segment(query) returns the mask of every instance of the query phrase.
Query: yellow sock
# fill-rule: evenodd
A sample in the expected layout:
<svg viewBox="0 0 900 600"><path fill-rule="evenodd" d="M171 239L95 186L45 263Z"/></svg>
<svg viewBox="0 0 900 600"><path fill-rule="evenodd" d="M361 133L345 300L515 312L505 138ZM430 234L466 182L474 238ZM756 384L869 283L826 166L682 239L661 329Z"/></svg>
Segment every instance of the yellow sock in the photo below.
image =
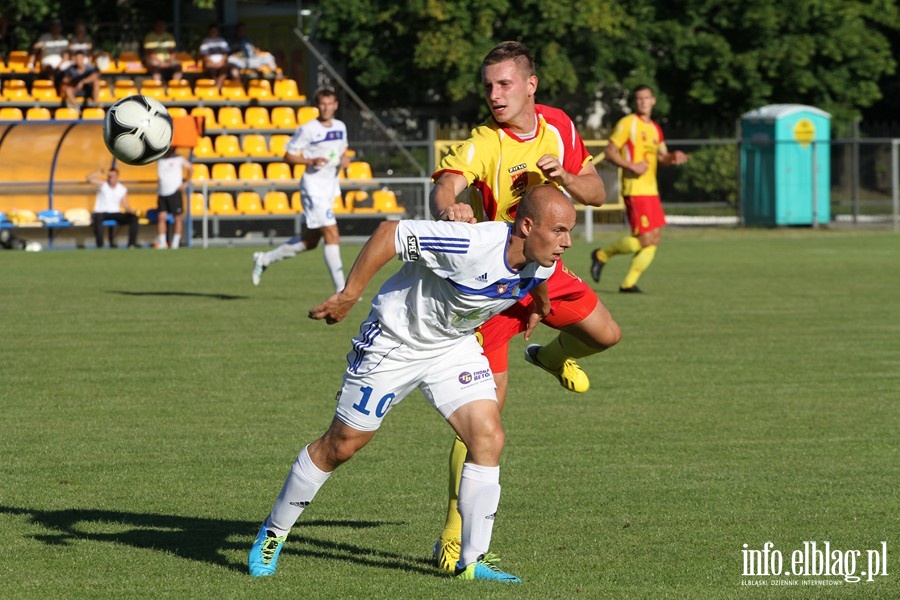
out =
<svg viewBox="0 0 900 600"><path fill-rule="evenodd" d="M461 536L461 518L457 509L458 495L461 473L467 454L467 448L458 435L455 439L451 450L449 462L449 493L446 519L443 531L441 535L441 540L447 540L452 538Z"/></svg>
<svg viewBox="0 0 900 600"><path fill-rule="evenodd" d="M636 253L631 262L630 268L621 286L627 288L634 286L643 272L649 267L653 260L657 249L657 245L650 245Z"/></svg>
<svg viewBox="0 0 900 600"><path fill-rule="evenodd" d="M597 251L596 254L597 258L603 262L607 262L612 257L618 254L633 254L641 251L641 245L637 238L629 235L608 246Z"/></svg>
<svg viewBox="0 0 900 600"><path fill-rule="evenodd" d="M542 347L538 353L538 359L540 363L551 369L559 369L567 358L579 358L591 355L596 353L600 350L588 346L569 333L564 332L560 332L558 336L546 345Z"/></svg>

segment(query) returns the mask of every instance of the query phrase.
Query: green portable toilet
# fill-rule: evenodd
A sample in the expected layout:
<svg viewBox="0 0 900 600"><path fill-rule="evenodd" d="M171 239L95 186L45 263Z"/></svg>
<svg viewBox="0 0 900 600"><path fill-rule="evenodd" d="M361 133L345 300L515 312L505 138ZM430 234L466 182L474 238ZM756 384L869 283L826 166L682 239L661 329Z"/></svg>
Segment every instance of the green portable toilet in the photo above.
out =
<svg viewBox="0 0 900 600"><path fill-rule="evenodd" d="M830 222L830 114L814 107L796 104L772 104L743 114L741 121L741 198L744 225L759 226L817 225Z"/></svg>

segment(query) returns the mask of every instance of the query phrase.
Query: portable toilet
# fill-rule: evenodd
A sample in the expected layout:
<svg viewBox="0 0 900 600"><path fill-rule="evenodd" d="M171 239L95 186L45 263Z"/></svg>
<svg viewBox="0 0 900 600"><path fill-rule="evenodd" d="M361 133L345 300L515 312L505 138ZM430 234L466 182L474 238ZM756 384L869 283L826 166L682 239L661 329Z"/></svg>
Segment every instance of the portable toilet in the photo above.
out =
<svg viewBox="0 0 900 600"><path fill-rule="evenodd" d="M772 104L745 113L741 120L741 195L743 223L752 226L816 225L830 222L830 114L814 107L796 104Z"/></svg>

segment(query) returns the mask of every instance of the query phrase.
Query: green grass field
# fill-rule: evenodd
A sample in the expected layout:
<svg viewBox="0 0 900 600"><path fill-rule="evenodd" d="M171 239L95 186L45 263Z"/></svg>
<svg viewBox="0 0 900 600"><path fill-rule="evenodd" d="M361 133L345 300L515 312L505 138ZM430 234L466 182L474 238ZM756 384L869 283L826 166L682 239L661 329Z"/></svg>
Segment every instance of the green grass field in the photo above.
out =
<svg viewBox="0 0 900 600"><path fill-rule="evenodd" d="M624 329L619 346L581 362L593 381L587 395L567 394L551 377L522 361L523 339L512 343L510 398L504 416L508 439L503 461L503 496L492 543L504 566L524 579L520 587L449 580L430 565L430 549L443 521L450 430L417 392L396 406L374 442L333 476L291 534L275 577L257 580L245 574L246 553L298 450L321 433L330 421L349 343L368 307L361 303L345 322L330 327L305 316L331 289L319 251L273 266L258 289L250 285L251 249L1 252L2 326L0 380L0 597L347 598L829 598L899 598L900 514L900 236L886 232L783 230L669 230L638 297L615 293L629 261L614 258L596 289ZM791 569L791 553L808 541L862 554L855 572L866 570L866 551L887 543L887 575L848 584L840 577L744 577L742 551L773 543ZM590 244L581 241L571 251L566 264L586 276ZM343 248L347 270L360 246ZM542 327L536 341L549 341L554 332ZM841 585L799 585L812 579ZM602 232L604 242L621 234Z"/></svg>

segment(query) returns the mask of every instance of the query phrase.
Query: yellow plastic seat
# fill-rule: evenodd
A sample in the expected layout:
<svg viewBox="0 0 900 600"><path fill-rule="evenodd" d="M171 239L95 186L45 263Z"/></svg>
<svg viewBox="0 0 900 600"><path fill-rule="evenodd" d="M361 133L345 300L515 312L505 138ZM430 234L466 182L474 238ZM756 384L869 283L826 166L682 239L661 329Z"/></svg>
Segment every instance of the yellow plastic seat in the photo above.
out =
<svg viewBox="0 0 900 600"><path fill-rule="evenodd" d="M200 117L204 119L204 128L216 128L218 125L216 114L212 108L207 106L196 106L190 109L190 115L193 117Z"/></svg>
<svg viewBox="0 0 900 600"><path fill-rule="evenodd" d="M297 125L296 113L291 107L285 106L277 106L272 109L271 114L271 123L273 128L289 129L291 130L296 129Z"/></svg>
<svg viewBox="0 0 900 600"><path fill-rule="evenodd" d="M372 169L370 164L364 161L354 161L349 163L345 173L347 179L372 179L373 177Z"/></svg>
<svg viewBox="0 0 900 600"><path fill-rule="evenodd" d="M251 106L246 109L244 116L244 120L247 127L255 129L270 129L272 126L269 116L269 112L267 108L258 106Z"/></svg>
<svg viewBox="0 0 900 600"><path fill-rule="evenodd" d="M258 134L248 134L243 136L242 141L242 149L245 155L252 157L268 157L270 156L265 136Z"/></svg>
<svg viewBox="0 0 900 600"><path fill-rule="evenodd" d="M297 179L301 178L305 172L306 168L306 164L295 164L293 170L294 178Z"/></svg>
<svg viewBox="0 0 900 600"><path fill-rule="evenodd" d="M297 121L298 125L302 125L314 119L318 118L319 114L318 108L311 106L302 106L297 109Z"/></svg>
<svg viewBox="0 0 900 600"><path fill-rule="evenodd" d="M303 213L302 201L301 196L299 191L294 191L291 196L291 205L294 211L299 213Z"/></svg>
<svg viewBox="0 0 900 600"><path fill-rule="evenodd" d="M33 72L33 68L29 66L29 52L25 50L14 50L9 52L6 67L6 71L12 73L29 73Z"/></svg>
<svg viewBox="0 0 900 600"><path fill-rule="evenodd" d="M293 178L291 167L289 164L282 162L269 162L266 167L266 179L273 180L289 180Z"/></svg>
<svg viewBox="0 0 900 600"><path fill-rule="evenodd" d="M296 81L292 79L283 79L275 80L273 91L274 98L281 100L298 101L305 98L299 93L299 89Z"/></svg>
<svg viewBox="0 0 900 600"><path fill-rule="evenodd" d="M199 182L208 181L210 178L210 173L208 165L204 163L193 163L192 168L192 175L191 180L194 182Z"/></svg>
<svg viewBox="0 0 900 600"><path fill-rule="evenodd" d="M291 207L287 194L283 191L270 191L265 194L264 201L264 207L266 211L271 214L289 214L295 212Z"/></svg>
<svg viewBox="0 0 900 600"><path fill-rule="evenodd" d="M275 134L270 137L269 144L270 156L279 157L284 157L286 146L291 137L290 135L284 134Z"/></svg>
<svg viewBox="0 0 900 600"><path fill-rule="evenodd" d="M183 73L198 73L202 70L202 66L198 64L196 58L188 52L181 51L175 53L174 58L180 63Z"/></svg>
<svg viewBox="0 0 900 600"><path fill-rule="evenodd" d="M227 192L214 192L209 195L209 206L208 210L209 214L220 215L237 215L238 213L235 207L232 194Z"/></svg>
<svg viewBox="0 0 900 600"><path fill-rule="evenodd" d="M81 226L90 225L92 221L91 212L85 208L69 208L64 213L64 218L75 226Z"/></svg>
<svg viewBox="0 0 900 600"><path fill-rule="evenodd" d="M103 120L105 117L105 109L101 107L87 107L82 110L81 117L82 120Z"/></svg>
<svg viewBox="0 0 900 600"><path fill-rule="evenodd" d="M2 107L0 110L0 121L20 121L24 120L24 115L21 109L17 107Z"/></svg>
<svg viewBox="0 0 900 600"><path fill-rule="evenodd" d="M10 101L26 101L31 99L31 95L28 91L27 86L25 81L21 79L9 79L3 82L2 97Z"/></svg>
<svg viewBox="0 0 900 600"><path fill-rule="evenodd" d="M136 83L130 79L117 79L114 84L113 91L113 96L115 99L119 99L138 94L139 92Z"/></svg>
<svg viewBox="0 0 900 600"><path fill-rule="evenodd" d="M140 86L140 93L145 96L153 98L162 101L166 98L166 92L164 84L160 81L152 79L145 79Z"/></svg>
<svg viewBox="0 0 900 600"><path fill-rule="evenodd" d="M273 99L273 93L271 83L268 79L253 79L248 82L247 87L247 94L250 99L265 100L269 100Z"/></svg>
<svg viewBox="0 0 900 600"><path fill-rule="evenodd" d="M49 109L45 107L29 107L26 112L25 119L30 121L43 120L51 120L51 114Z"/></svg>
<svg viewBox="0 0 900 600"><path fill-rule="evenodd" d="M217 153L209 136L201 136L198 141L198 143L193 149L193 158L209 158L218 157Z"/></svg>
<svg viewBox="0 0 900 600"><path fill-rule="evenodd" d="M146 74L146 69L143 64L140 56L137 52L131 51L125 51L120 53L117 63L119 72L124 73L140 75L141 74Z"/></svg>
<svg viewBox="0 0 900 600"><path fill-rule="evenodd" d="M183 80L177 80L169 81L167 85L166 94L167 99L174 101L193 101L197 99L193 92L190 84L187 80L181 79Z"/></svg>
<svg viewBox="0 0 900 600"><path fill-rule="evenodd" d="M254 191L245 191L238 194L236 204L236 208L239 213L247 215L256 215L267 214L263 207L262 201L258 193Z"/></svg>
<svg viewBox="0 0 900 600"><path fill-rule="evenodd" d="M190 205L190 210L192 215L201 215L204 213L206 205L204 197L202 193L198 192L194 192L191 194Z"/></svg>
<svg viewBox="0 0 900 600"><path fill-rule="evenodd" d="M369 195L366 191L360 190L351 190L346 193L344 201L346 207L349 212L358 213L374 213L375 211L372 206L363 206L369 199Z"/></svg>
<svg viewBox="0 0 900 600"><path fill-rule="evenodd" d="M116 100L110 87L108 82L104 79L100 79L98 83L99 83L99 90L98 99L100 102L111 103Z"/></svg>
<svg viewBox="0 0 900 600"><path fill-rule="evenodd" d="M248 95L240 79L226 79L223 83L220 93L221 97L227 100L242 102L248 100Z"/></svg>
<svg viewBox="0 0 900 600"><path fill-rule="evenodd" d="M216 181L233 181L237 179L237 173L233 164L229 163L216 163L212 165L211 174L211 180Z"/></svg>
<svg viewBox="0 0 900 600"><path fill-rule="evenodd" d="M230 134L223 134L217 136L214 143L214 147L217 154L222 157L242 157L245 155L241 149L237 136Z"/></svg>
<svg viewBox="0 0 900 600"><path fill-rule="evenodd" d="M336 214L345 214L349 212L345 203L342 195L339 194L335 196L333 203L333 212Z"/></svg>
<svg viewBox="0 0 900 600"><path fill-rule="evenodd" d="M238 171L238 179L245 180L256 181L265 179L265 176L262 165L258 163L251 163L240 163Z"/></svg>
<svg viewBox="0 0 900 600"><path fill-rule="evenodd" d="M189 116L186 107L174 106L172 107L167 107L168 113L173 118Z"/></svg>
<svg viewBox="0 0 900 600"><path fill-rule="evenodd" d="M53 80L45 79L38 79L33 82L31 94L33 99L43 102L51 102L58 103L61 99L57 91L56 85Z"/></svg>
<svg viewBox="0 0 900 600"><path fill-rule="evenodd" d="M78 110L72 108L66 107L57 108L54 112L54 120L79 120L80 116Z"/></svg>
<svg viewBox="0 0 900 600"><path fill-rule="evenodd" d="M388 189L379 189L372 192L373 203L373 207L376 212L383 213L402 213L406 210L398 204L395 192Z"/></svg>
<svg viewBox="0 0 900 600"><path fill-rule="evenodd" d="M197 99L202 100L221 100L222 98L216 85L215 79L197 79L194 84L194 94Z"/></svg>
<svg viewBox="0 0 900 600"><path fill-rule="evenodd" d="M243 115L239 107L229 106L219 108L217 119L220 127L231 130L247 129L247 125L245 124Z"/></svg>

